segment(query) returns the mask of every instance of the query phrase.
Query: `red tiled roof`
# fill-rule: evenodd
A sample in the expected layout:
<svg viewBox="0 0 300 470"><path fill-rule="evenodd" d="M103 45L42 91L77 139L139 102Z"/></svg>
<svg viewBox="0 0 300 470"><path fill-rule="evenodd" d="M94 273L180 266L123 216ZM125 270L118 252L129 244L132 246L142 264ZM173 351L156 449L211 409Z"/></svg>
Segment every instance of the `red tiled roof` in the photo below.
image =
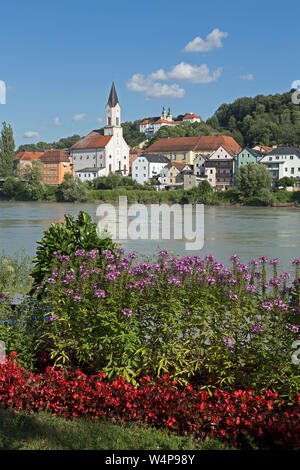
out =
<svg viewBox="0 0 300 470"><path fill-rule="evenodd" d="M44 163L58 163L65 162L70 163L70 161L65 150L49 150L44 153L43 156L40 157L40 161Z"/></svg>
<svg viewBox="0 0 300 470"><path fill-rule="evenodd" d="M172 124L174 124L174 121L169 121L164 119L160 119L158 120L153 124L163 123Z"/></svg>
<svg viewBox="0 0 300 470"><path fill-rule="evenodd" d="M191 113L189 114L183 117L185 118L182 119L191 119L195 118L200 119L199 116L198 116L193 113Z"/></svg>
<svg viewBox="0 0 300 470"><path fill-rule="evenodd" d="M190 166L187 163L183 162L170 162L167 166L171 168L171 167L175 167L179 170L181 171L185 166Z"/></svg>
<svg viewBox="0 0 300 470"><path fill-rule="evenodd" d="M146 152L160 152L185 151L213 151L217 150L221 146L226 146L227 151L231 151L236 154L240 152L241 148L237 142L230 136L218 135L220 136L202 136L190 137L168 138L164 138L160 139L149 147Z"/></svg>
<svg viewBox="0 0 300 470"><path fill-rule="evenodd" d="M149 120L145 119L142 123L141 121L141 125L146 124L150 123L149 122Z"/></svg>
<svg viewBox="0 0 300 470"><path fill-rule="evenodd" d="M24 152L19 152L19 153L15 155L14 160L19 161L30 161L38 159L44 154L44 152L40 152L26 151Z"/></svg>
<svg viewBox="0 0 300 470"><path fill-rule="evenodd" d="M108 144L111 139L112 136L105 136L101 134L99 130L93 130L86 136L82 138L73 145L70 149L71 150L81 149L96 148L104 148Z"/></svg>

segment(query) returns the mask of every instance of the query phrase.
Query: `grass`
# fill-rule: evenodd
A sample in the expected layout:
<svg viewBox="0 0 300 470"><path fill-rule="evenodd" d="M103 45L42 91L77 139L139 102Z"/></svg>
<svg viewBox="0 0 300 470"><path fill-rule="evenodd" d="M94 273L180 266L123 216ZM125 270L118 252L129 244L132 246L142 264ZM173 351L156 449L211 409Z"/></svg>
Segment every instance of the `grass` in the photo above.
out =
<svg viewBox="0 0 300 470"><path fill-rule="evenodd" d="M223 444L214 440L203 442L196 442L187 437L182 437L168 434L167 432L155 429L143 428L136 425L122 425L104 422L93 422L89 420L81 419L67 420L61 417L56 417L44 412L33 414L8 410L0 410L0 450L230 450Z"/></svg>

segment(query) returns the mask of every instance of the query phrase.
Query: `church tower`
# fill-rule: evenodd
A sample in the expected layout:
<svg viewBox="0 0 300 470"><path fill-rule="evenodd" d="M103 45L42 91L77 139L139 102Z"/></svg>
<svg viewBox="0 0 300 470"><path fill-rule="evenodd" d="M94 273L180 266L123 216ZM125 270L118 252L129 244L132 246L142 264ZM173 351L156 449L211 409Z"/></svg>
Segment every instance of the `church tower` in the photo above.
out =
<svg viewBox="0 0 300 470"><path fill-rule="evenodd" d="M118 135L119 137L122 136L121 117L121 109L115 87L114 83L113 81L108 101L106 107L106 124L104 130L104 135L107 136Z"/></svg>

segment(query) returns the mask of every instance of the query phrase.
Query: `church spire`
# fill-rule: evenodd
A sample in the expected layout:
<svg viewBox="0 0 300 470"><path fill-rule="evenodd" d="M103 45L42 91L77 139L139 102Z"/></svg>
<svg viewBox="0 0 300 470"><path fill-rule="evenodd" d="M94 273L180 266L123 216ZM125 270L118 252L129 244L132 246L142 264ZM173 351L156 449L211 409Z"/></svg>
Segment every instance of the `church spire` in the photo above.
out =
<svg viewBox="0 0 300 470"><path fill-rule="evenodd" d="M118 98L115 87L114 82L112 82L112 85L108 101L108 105L113 108L114 107L115 107L118 102L119 104Z"/></svg>

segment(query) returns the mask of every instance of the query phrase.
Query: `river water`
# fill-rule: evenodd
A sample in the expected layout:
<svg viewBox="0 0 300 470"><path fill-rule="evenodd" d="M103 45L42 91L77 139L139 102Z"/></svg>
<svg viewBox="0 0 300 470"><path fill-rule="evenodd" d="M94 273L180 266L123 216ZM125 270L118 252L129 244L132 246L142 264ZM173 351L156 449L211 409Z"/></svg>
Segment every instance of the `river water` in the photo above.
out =
<svg viewBox="0 0 300 470"><path fill-rule="evenodd" d="M152 255L161 248L167 249L178 256L187 256L196 254L203 256L208 253L213 253L217 260L227 264L230 256L234 253L238 253L244 263L263 255L280 258L281 270L290 270L291 261L296 257L300 257L300 208L290 208L214 206L204 206L204 246L201 250L185 251L185 240L127 240L121 243L127 251L136 251L141 255ZM35 241L41 239L43 232L51 223L63 220L65 212L76 216L81 209L88 212L96 222L96 210L99 204L89 203L11 202L0 201L0 252L4 251L10 255L24 251L30 256L34 256L37 246Z"/></svg>

